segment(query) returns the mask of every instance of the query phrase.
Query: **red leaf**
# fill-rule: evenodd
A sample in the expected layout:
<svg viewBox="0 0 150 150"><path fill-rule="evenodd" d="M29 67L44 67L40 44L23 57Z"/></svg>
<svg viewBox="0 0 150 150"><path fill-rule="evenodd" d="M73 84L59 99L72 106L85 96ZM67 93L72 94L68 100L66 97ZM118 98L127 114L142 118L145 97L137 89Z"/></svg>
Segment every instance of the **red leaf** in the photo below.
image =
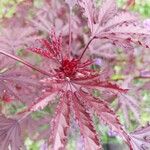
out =
<svg viewBox="0 0 150 150"><path fill-rule="evenodd" d="M61 98L56 111L54 116L51 122L51 134L50 141L52 144L52 148L53 150L64 149L67 141L67 134L69 126L70 116L70 107L69 109L70 105L69 98L69 93L64 93Z"/></svg>
<svg viewBox="0 0 150 150"><path fill-rule="evenodd" d="M38 49L36 44L36 47L32 47L27 50L29 50L41 55L42 56L48 57L48 58L52 59L56 59L60 57L62 49L62 40L61 36L57 37L56 38L55 32L53 32L51 38L50 36L51 40L50 38L51 41L45 40L47 39L38 40L39 44L38 42L39 47Z"/></svg>
<svg viewBox="0 0 150 150"><path fill-rule="evenodd" d="M96 132L92 123L92 120L90 115L86 110L86 109L81 103L79 99L76 94L71 96L73 97L73 105L75 113L75 116L78 122L79 127L80 129L80 133L81 133L83 137L85 150L91 150L102 149L102 145L101 147L98 136L96 133Z"/></svg>
<svg viewBox="0 0 150 150"><path fill-rule="evenodd" d="M92 95L86 94L81 90L79 94L81 95L79 96L82 100L85 106L87 106L88 110L90 108L91 110L97 114L102 122L107 125L114 131L118 133L121 137L123 137L126 142L130 145L130 144L129 140L130 141L129 137L127 133L122 127L122 126L119 121L119 120L116 115L114 111L109 108L107 103L99 99L93 98Z"/></svg>
<svg viewBox="0 0 150 150"><path fill-rule="evenodd" d="M32 104L28 110L28 111L32 112L44 109L55 97L57 94L57 92L52 91L54 92L50 94L50 93L45 96L43 96L45 97L41 99L40 97L38 100L39 101L36 101Z"/></svg>
<svg viewBox="0 0 150 150"><path fill-rule="evenodd" d="M101 89L99 88L109 89L120 92L127 92L127 89L123 89L121 88L117 85L107 81L100 81L100 75L95 75L95 76L93 75L92 77L92 75L88 77L80 77L79 79L77 78L73 80L73 83L81 85L84 87L92 88L96 88Z"/></svg>

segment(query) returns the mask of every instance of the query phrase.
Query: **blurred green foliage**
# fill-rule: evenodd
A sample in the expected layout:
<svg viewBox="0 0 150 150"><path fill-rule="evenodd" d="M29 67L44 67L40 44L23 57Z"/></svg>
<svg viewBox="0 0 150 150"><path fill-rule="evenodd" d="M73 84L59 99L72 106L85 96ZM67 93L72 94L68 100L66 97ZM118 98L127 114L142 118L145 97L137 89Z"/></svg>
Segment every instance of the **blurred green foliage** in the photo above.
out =
<svg viewBox="0 0 150 150"><path fill-rule="evenodd" d="M6 17L9 18L14 14L16 10L16 6L21 2L24 0L0 0L0 18ZM136 3L134 4L136 5L131 8L130 9L136 12L138 12L145 18L146 18L150 17L150 0L135 0ZM117 0L119 6L121 7L125 4L127 0ZM39 6L39 4L41 4L43 0L34 0L34 4L35 6ZM96 0L98 1L100 0Z"/></svg>
<svg viewBox="0 0 150 150"><path fill-rule="evenodd" d="M24 0L0 0L0 18L6 17L9 18L14 14L16 10L16 6L21 2Z"/></svg>
<svg viewBox="0 0 150 150"><path fill-rule="evenodd" d="M139 13L145 18L146 18L150 17L150 10L149 12L150 8L150 0L135 0L135 4L131 9L130 7L131 10ZM116 0L118 1L118 5L121 7L128 1L126 0Z"/></svg>

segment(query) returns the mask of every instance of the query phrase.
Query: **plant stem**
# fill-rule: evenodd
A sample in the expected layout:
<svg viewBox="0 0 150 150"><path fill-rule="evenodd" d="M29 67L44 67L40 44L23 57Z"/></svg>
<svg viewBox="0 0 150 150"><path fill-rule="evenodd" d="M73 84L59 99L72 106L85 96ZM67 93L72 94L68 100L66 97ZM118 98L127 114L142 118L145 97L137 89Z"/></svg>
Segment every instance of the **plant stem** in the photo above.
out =
<svg viewBox="0 0 150 150"><path fill-rule="evenodd" d="M52 77L52 75L50 73L46 72L45 71L40 69L25 61L18 57L11 54L9 54L6 52L0 50L0 53L15 60L22 63L23 64L33 69L34 70L35 70L41 73L50 77Z"/></svg>
<svg viewBox="0 0 150 150"><path fill-rule="evenodd" d="M85 53L87 49L90 44L96 37L92 37L88 42L83 51L79 59L80 61L81 59Z"/></svg>
<svg viewBox="0 0 150 150"><path fill-rule="evenodd" d="M70 8L69 17L69 52L71 49L71 44L72 40L71 42L72 38L71 27L71 22L72 10Z"/></svg>

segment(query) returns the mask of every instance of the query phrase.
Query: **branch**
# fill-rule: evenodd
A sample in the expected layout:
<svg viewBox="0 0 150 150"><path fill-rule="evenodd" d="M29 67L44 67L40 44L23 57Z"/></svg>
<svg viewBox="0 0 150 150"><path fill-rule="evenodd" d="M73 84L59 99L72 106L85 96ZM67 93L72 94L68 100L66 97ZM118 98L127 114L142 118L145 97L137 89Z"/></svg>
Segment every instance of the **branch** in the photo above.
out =
<svg viewBox="0 0 150 150"><path fill-rule="evenodd" d="M70 8L69 13L69 51L71 51L71 47L72 37L71 25L72 21L71 23L72 10Z"/></svg>
<svg viewBox="0 0 150 150"><path fill-rule="evenodd" d="M38 68L37 68L31 64L25 61L18 57L11 54L9 54L6 52L0 50L0 53L15 60L22 63L23 64L33 69L34 70L35 70L47 76L52 77L52 75L50 73L46 72L45 71Z"/></svg>
<svg viewBox="0 0 150 150"><path fill-rule="evenodd" d="M85 53L87 49L90 44L96 37L95 36L91 38L85 47L79 59L80 61L81 59Z"/></svg>

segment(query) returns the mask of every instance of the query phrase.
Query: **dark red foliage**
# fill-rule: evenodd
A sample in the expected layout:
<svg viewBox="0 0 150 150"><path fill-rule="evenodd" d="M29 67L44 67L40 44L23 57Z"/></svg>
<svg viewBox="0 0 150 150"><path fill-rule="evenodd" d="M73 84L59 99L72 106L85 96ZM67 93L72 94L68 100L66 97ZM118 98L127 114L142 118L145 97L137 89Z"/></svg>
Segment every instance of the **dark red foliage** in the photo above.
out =
<svg viewBox="0 0 150 150"><path fill-rule="evenodd" d="M72 77L76 74L77 70L78 60L71 59L73 60L64 59L62 62L62 64L60 68L59 68L61 72L63 72L65 75L66 76L71 78Z"/></svg>
<svg viewBox="0 0 150 150"><path fill-rule="evenodd" d="M132 111L138 123L140 123L139 114L139 105L132 92L136 92L142 90L131 82L139 78L149 79L149 68L145 72L135 63L138 56L136 52L135 45L146 48L150 47L149 41L150 33L148 29L143 26L139 20L138 16L125 10L118 9L115 0L108 0L104 1L99 5L95 4L94 0L75 0L57 1L53 0L49 1L45 0L43 3L44 8L35 8L32 1L20 4L15 15L9 20L3 22L7 27L2 29L0 37L0 105L1 110L0 121L0 148L6 150L10 147L13 150L24 149L22 138L26 139L26 132L33 139L43 139L48 143L49 149L57 150L66 148L71 125L74 119L78 127L86 150L102 150L102 144L99 135L96 131L93 119L96 115L102 124L106 124L110 129L118 133L128 145L131 150L147 149L150 148L149 133L149 125L130 133L126 130L120 122L114 110L108 105L117 99L117 110L122 109L126 122L129 126L130 120L128 113L128 108ZM12 114L8 108L4 106L8 104L18 109ZM42 118L36 116L34 111L43 112ZM49 127L41 131L40 126L47 124ZM113 75L117 75L122 74L121 78L113 79ZM150 63L147 61L144 62L145 58L141 58L145 66ZM115 66L122 66L122 70L115 70ZM132 5L134 1L129 1L126 8ZM28 10L20 11L29 5ZM33 15L30 15L30 7L33 11ZM19 100L23 106L21 110ZM26 18L29 14L31 20ZM54 112L52 118L50 111ZM19 12L22 17L18 17ZM14 25L13 29L10 25ZM145 49L141 52L145 53Z"/></svg>

